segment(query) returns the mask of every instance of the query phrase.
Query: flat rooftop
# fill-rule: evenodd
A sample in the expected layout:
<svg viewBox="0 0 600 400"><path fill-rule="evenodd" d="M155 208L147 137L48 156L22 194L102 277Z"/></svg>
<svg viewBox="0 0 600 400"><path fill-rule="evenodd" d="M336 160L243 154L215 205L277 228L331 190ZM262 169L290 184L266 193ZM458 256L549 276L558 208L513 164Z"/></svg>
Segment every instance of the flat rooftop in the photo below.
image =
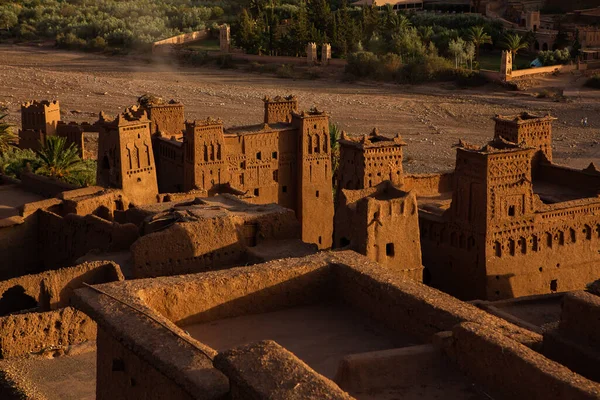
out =
<svg viewBox="0 0 600 400"><path fill-rule="evenodd" d="M44 199L44 196L29 192L21 188L21 186L17 184L6 184L4 185L0 184L0 220L11 217L20 215L19 208L25 204L38 201Z"/></svg>
<svg viewBox="0 0 600 400"><path fill-rule="evenodd" d="M485 301L477 303L480 307L493 314L519 326L540 333L544 332L547 328L556 325L560 320L563 293L556 293L558 294L537 295L490 302Z"/></svg>
<svg viewBox="0 0 600 400"><path fill-rule="evenodd" d="M393 335L382 326L360 315L347 306L334 303L323 303L314 305L296 307L267 313L248 315L214 321L207 323L181 326L194 338L210 346L220 352L232 348L262 340L273 340L280 344L321 374L331 379L335 376L340 361L345 355L407 346L421 342L407 335Z"/></svg>
<svg viewBox="0 0 600 400"><path fill-rule="evenodd" d="M139 210L147 212L149 214L156 214L164 212L175 211L186 212L190 217L203 218L207 219L229 215L246 215L250 214L255 215L263 215L275 212L282 212L288 210L276 204L251 204L227 194L221 194L213 197L199 198L188 201L158 203L149 205L145 205L138 207Z"/></svg>
<svg viewBox="0 0 600 400"><path fill-rule="evenodd" d="M252 134L268 132L282 131L291 130L295 128L290 124L284 123L278 123L266 124L262 124L258 124L245 126L235 126L224 129L224 134L226 135L235 136L233 135L242 136L248 134Z"/></svg>
<svg viewBox="0 0 600 400"><path fill-rule="evenodd" d="M280 260L252 266L197 274L135 280L101 285L77 290L77 304L99 323L100 328L143 359L188 393L198 393L215 388L224 389L224 367L214 367L212 361L229 350L248 355L250 365L261 365L265 360L254 359L240 345L268 339L274 340L322 376L335 379L342 388L343 365L349 365L350 374L366 374L366 390L347 389L354 398L390 400L399 398L430 399L444 398L461 399L487 399L473 391L473 382L459 373L453 374L456 365L441 365L441 353L428 343L433 334L450 330L458 323L470 321L493 329L523 343L541 341L539 335L513 325L484 311L424 285L398 277L357 253L344 252L323 252L306 257ZM289 378L281 368L272 368L273 374L259 378L264 369L251 367L241 370L244 375L268 386L287 387ZM372 378L378 379L378 363L394 371L397 365L404 365L416 379L394 372L385 376L382 387L370 391ZM344 364L349 357L361 357L367 364ZM425 353L412 350L427 347ZM416 373L412 364L421 366ZM419 372L436 370L436 374ZM276 357L268 361L278 364ZM398 364L398 351L402 362ZM393 352L391 359L386 352Z"/></svg>

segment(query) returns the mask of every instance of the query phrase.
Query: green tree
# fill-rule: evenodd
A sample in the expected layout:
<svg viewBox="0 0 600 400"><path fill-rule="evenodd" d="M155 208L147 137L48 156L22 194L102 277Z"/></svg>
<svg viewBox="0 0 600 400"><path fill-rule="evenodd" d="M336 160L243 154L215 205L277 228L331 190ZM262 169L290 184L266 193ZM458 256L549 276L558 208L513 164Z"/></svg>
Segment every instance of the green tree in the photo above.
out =
<svg viewBox="0 0 600 400"><path fill-rule="evenodd" d="M237 45L249 53L257 53L259 48L258 41L258 36L256 26L256 22L250 15L246 9L243 9L239 17L239 28L235 31L234 38Z"/></svg>
<svg viewBox="0 0 600 400"><path fill-rule="evenodd" d="M327 35L331 34L330 30L332 22L332 14L330 6L328 0L309 0L308 16L311 25L315 27L315 29Z"/></svg>
<svg viewBox="0 0 600 400"><path fill-rule="evenodd" d="M427 45L429 45L434 34L434 29L430 26L421 26L417 28L417 30L422 41Z"/></svg>
<svg viewBox="0 0 600 400"><path fill-rule="evenodd" d="M373 35L379 28L380 23L379 18L379 11L375 5L363 7L362 14L362 21L363 31L362 42L367 43Z"/></svg>
<svg viewBox="0 0 600 400"><path fill-rule="evenodd" d="M483 26L472 26L469 30L467 34L467 39L473 43L475 47L475 60L479 61L479 54L481 45L486 44L492 44L492 39L490 35L486 33Z"/></svg>
<svg viewBox="0 0 600 400"><path fill-rule="evenodd" d="M19 22L18 17L14 10L8 7L9 6L5 6L0 9L0 27L8 30L16 26Z"/></svg>
<svg viewBox="0 0 600 400"><path fill-rule="evenodd" d="M41 148L37 153L40 160L40 166L35 172L39 174L66 181L68 182L73 175L81 172L86 168L78 154L79 152L78 148L72 143L67 147L66 138L58 136L49 136L42 144Z"/></svg>
<svg viewBox="0 0 600 400"><path fill-rule="evenodd" d="M3 121L7 114L4 114L0 116L0 154L4 153L17 144L17 136L13 133L12 126L8 123Z"/></svg>
<svg viewBox="0 0 600 400"><path fill-rule="evenodd" d="M449 46L449 52L454 56L455 62L455 68L458 68L462 64L465 57L465 43L463 39L459 38L455 40L451 40Z"/></svg>
<svg viewBox="0 0 600 400"><path fill-rule="evenodd" d="M500 44L503 48L511 52L513 59L519 51L528 48L529 46L527 42L523 40L523 37L518 34L514 33L507 33L504 37Z"/></svg>
<svg viewBox="0 0 600 400"><path fill-rule="evenodd" d="M298 11L290 29L289 35L291 47L294 51L296 56L300 56L304 54L307 43L311 40L306 4L303 0L300 4Z"/></svg>

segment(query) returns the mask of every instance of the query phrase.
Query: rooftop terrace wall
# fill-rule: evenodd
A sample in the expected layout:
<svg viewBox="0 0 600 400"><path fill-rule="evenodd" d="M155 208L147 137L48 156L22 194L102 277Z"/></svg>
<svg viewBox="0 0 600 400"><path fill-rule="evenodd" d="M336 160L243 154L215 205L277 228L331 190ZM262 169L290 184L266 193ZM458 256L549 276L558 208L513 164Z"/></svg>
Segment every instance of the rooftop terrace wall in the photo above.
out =
<svg viewBox="0 0 600 400"><path fill-rule="evenodd" d="M241 268L190 275L137 280L77 290L78 305L98 323L109 342L116 342L177 386L191 398L216 398L230 391L225 375L232 373L227 367L220 371L213 367L212 360L216 354L215 350L193 339L176 325L182 326L248 314L262 313L330 299L336 299L386 325L393 332L407 332L425 342L431 340L431 335L451 328L458 323L472 321L483 324L502 336L510 336L516 342L531 346L539 346L541 337L424 285L398 277L362 256L348 252L322 253L299 259L287 259L246 268ZM106 365L98 371L106 382L113 375L123 373L110 371L109 362L99 361L99 365ZM111 398L107 391L97 399ZM121 390L122 386L114 386L114 390ZM247 380L256 379L248 375ZM100 351L98 357L105 357ZM127 371L127 363L122 370Z"/></svg>

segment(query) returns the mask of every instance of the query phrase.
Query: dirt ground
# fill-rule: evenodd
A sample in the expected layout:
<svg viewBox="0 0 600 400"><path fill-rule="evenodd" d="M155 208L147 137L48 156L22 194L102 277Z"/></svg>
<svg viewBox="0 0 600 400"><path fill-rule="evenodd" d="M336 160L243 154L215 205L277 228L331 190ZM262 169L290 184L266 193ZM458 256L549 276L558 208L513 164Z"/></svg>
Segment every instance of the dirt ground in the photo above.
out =
<svg viewBox="0 0 600 400"><path fill-rule="evenodd" d="M455 155L453 147L460 137L471 143L484 144L493 134L493 115L527 111L541 113L550 112L559 119L554 128L554 148L555 162L581 168L598 159L600 148L600 92L581 87L586 79L577 72L537 80L538 86L521 92L509 91L492 84L476 89L458 89L450 83L415 86L361 83L345 83L334 80L289 80L237 70L221 70L210 67L203 68L179 67L165 61L153 61L132 57L116 57L56 50L51 48L5 45L0 47L0 104L8 107L10 114L9 121L19 124L19 103L34 99L59 99L63 112L63 120L94 121L100 109L112 115L134 103L139 95L148 92L182 101L185 105L187 118L221 117L230 126L262 122L262 97L266 95L297 94L302 108L316 106L331 113L333 119L352 135L362 135L377 126L381 133L389 135L400 133L408 143L405 153L407 172L433 172L453 169ZM535 96L543 89L563 90L567 100L560 102ZM588 117L589 128L580 127L582 117Z"/></svg>
<svg viewBox="0 0 600 400"><path fill-rule="evenodd" d="M36 357L11 360L4 360L0 362L0 370L9 377L20 390L26 393L26 398L53 400L95 400L96 372L96 351L95 344L86 345L82 349L80 353L47 359Z"/></svg>

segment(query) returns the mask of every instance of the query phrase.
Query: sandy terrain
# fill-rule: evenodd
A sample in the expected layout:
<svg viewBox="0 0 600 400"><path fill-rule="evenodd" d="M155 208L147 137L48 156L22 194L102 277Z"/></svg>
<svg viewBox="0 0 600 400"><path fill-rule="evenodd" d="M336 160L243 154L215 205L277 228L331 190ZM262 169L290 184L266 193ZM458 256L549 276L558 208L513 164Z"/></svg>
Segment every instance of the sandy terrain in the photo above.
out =
<svg viewBox="0 0 600 400"><path fill-rule="evenodd" d="M49 48L0 46L0 103L9 107L11 122L19 123L19 103L31 99L60 99L64 120L93 121L100 110L113 114L134 103L139 95L149 92L184 102L188 119L210 116L223 118L227 126L262 122L262 95L297 94L303 108L314 106L330 111L333 119L351 134L362 135L376 126L385 134L401 133L409 145L405 150L407 170L413 172L431 172L452 169L456 152L452 147L460 137L472 143L482 144L493 135L493 114L508 114L526 110L534 112L550 112L560 119L555 125L554 146L555 162L583 168L600 156L599 130L600 124L600 93L580 87L586 79L579 75L567 74L542 80L543 86L563 88L569 100L562 102L535 98L539 88L520 92L509 92L492 85L477 89L458 89L448 84L435 84L420 86L405 86L386 84L352 84L329 80L284 80L271 76L211 68L180 68L167 63L130 57L109 57L91 54L60 51ZM590 128L580 128L580 119L588 117Z"/></svg>

